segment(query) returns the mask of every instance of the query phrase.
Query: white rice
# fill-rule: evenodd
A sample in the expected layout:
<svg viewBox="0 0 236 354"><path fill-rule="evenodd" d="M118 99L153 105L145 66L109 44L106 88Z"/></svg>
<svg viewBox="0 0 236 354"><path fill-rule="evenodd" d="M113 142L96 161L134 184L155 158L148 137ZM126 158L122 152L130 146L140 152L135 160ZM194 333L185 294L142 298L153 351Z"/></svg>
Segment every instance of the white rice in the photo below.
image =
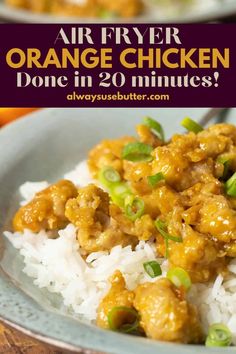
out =
<svg viewBox="0 0 236 354"><path fill-rule="evenodd" d="M214 283L202 284L193 284L190 291L189 296L189 300L196 305L200 313L202 323L204 332L207 333L209 325L216 323L223 323L227 325L231 331L233 335L233 342L236 346L236 278L234 273L230 272L229 275L225 281L221 275L218 275ZM236 265L236 260L232 260L230 264L229 271L231 267Z"/></svg>
<svg viewBox="0 0 236 354"><path fill-rule="evenodd" d="M47 288L49 292L61 294L65 306L76 314L81 316L86 320L92 321L96 319L96 313L99 302L109 289L109 283L108 278L118 269L123 273L128 289L132 290L140 283L157 280L149 277L143 269L144 262L156 259L155 251L151 243L140 241L134 251L130 246L123 248L119 246L112 248L110 252L96 252L89 255L86 260L82 259L78 242L76 238L76 228L70 223L66 228L58 232L59 237L55 239L48 238L49 234L43 230L36 235L27 229L23 234L7 232L3 233L10 241L14 247L18 249L23 258L25 266L23 272L34 279L34 284L41 288ZM191 289L188 295L189 301L197 305L201 318L203 329L207 333L209 325L220 322L226 324L233 333L233 341L236 345L236 258L228 265L229 275L225 280L219 274L214 283L192 285ZM66 174L65 178L80 186L84 186L94 181L90 177L86 163L84 160L72 171ZM47 187L48 183L44 181L39 183L27 182L20 187L20 192L24 200L22 204L32 199L35 193ZM168 262L164 261L161 266L163 272L162 276L165 276Z"/></svg>
<svg viewBox="0 0 236 354"><path fill-rule="evenodd" d="M85 261L80 255L78 242L76 240L76 228L70 223L65 229L59 231L59 237L56 239L48 239L48 235L45 231L35 234L29 230L25 230L24 234L5 232L5 236L9 239L15 248L19 249L20 254L24 257L25 266L23 272L34 279L34 284L41 288L45 287L51 292L59 293L63 296L64 305L72 307L73 311L89 320L95 320L97 307L101 299L109 289L109 285L108 278L118 269L122 272L125 278L127 287L131 290L135 288L137 284L150 280L155 281L147 276L143 268L143 263L156 258L155 253L151 245L141 240L133 252L130 246L123 248L119 246L114 247L110 252L99 252L91 253ZM166 264L163 264L163 273L166 274Z"/></svg>
<svg viewBox="0 0 236 354"><path fill-rule="evenodd" d="M90 183L96 183L96 181L92 179L87 165L87 161L85 160L81 162L75 167L75 169L69 172L64 175L64 178L71 181L72 182L77 186L83 187L89 184Z"/></svg>

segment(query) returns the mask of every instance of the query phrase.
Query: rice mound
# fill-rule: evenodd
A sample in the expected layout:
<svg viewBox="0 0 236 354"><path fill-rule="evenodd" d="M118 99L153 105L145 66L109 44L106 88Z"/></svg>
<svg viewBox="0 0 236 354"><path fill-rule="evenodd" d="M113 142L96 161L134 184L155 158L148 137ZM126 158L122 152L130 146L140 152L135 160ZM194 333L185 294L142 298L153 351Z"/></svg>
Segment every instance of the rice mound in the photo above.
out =
<svg viewBox="0 0 236 354"><path fill-rule="evenodd" d="M25 265L23 272L34 279L34 284L41 288L45 287L51 292L58 293L62 295L65 306L71 307L76 314L81 315L86 319L91 321L96 319L96 312L99 302L109 289L109 285L108 278L118 269L122 272L125 278L127 286L130 290L134 289L138 283L150 280L143 268L143 263L156 258L152 246L141 240L133 252L130 245L124 248L120 246L115 247L109 252L96 252L92 253L84 260L79 251L79 245L76 239L76 228L70 223L66 228L58 232L59 237L55 239L49 239L47 234L44 230L36 234L26 229L24 234L5 232L5 235L24 258ZM163 265L163 270L165 274L165 266Z"/></svg>
<svg viewBox="0 0 236 354"><path fill-rule="evenodd" d="M76 228L70 223L66 228L58 231L57 239L50 238L50 234L43 230L36 234L26 229L23 234L17 232L13 233L7 231L3 233L23 257L24 265L23 272L34 279L34 284L41 288L46 288L50 292L62 295L64 305L87 321L95 321L96 313L99 303L110 287L108 278L119 268L125 279L127 288L133 290L137 285L146 281L152 282L156 280L149 277L143 267L143 263L155 259L161 264L162 272L161 278L166 275L168 264L167 260L158 259L153 246L151 242L140 241L134 250L129 246L123 248L119 246L113 247L110 252L92 252L85 260L76 237ZM193 284L188 294L188 299L198 307L204 331L208 332L209 325L216 323L223 323L227 325L233 334L233 344L236 344L236 259L231 261L228 267L229 274L226 280L219 274L214 283L198 284ZM90 177L86 162L82 161L75 169L63 176L77 185L83 186L94 181ZM23 198L22 205L32 199L35 193L47 187L49 183L44 182L27 182L20 187L20 193Z"/></svg>

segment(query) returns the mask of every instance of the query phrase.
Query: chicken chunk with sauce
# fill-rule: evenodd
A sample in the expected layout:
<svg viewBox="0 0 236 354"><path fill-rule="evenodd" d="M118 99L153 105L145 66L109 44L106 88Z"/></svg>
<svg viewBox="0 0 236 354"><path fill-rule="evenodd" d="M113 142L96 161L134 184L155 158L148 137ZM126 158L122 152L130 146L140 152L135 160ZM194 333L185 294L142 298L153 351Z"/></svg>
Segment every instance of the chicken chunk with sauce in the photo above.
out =
<svg viewBox="0 0 236 354"><path fill-rule="evenodd" d="M125 233L120 229L119 224L110 216L109 199L109 195L100 188L92 184L79 189L77 198L70 199L67 203L65 215L78 229L78 233L77 235L79 243L83 250L88 253L103 250L109 250L116 245L120 245L123 247L130 245L134 246L138 241L136 237Z"/></svg>
<svg viewBox="0 0 236 354"><path fill-rule="evenodd" d="M212 279L220 273L224 274L226 270L227 260L225 257L225 252L222 253L222 248L216 243L205 235L193 230L190 226L184 224L181 233L183 241L178 243L170 240L168 246L168 259L170 267L180 267L186 270L189 274L193 282L205 282ZM160 254L165 257L166 251L166 246L161 235L157 239L157 249Z"/></svg>
<svg viewBox="0 0 236 354"><path fill-rule="evenodd" d="M185 343L200 343L202 340L202 334L200 324L195 307L188 303L181 292L166 278L162 278L153 283L146 283L139 285L135 290L134 306L139 313L141 318L140 324L144 331L147 337L157 340L166 341Z"/></svg>
<svg viewBox="0 0 236 354"><path fill-rule="evenodd" d="M134 292L127 290L125 285L125 281L120 271L116 271L110 278L111 288L107 294L102 300L99 305L97 312L97 325L102 328L107 329L109 328L108 320L108 316L111 310L115 307L119 307L124 306L124 307L133 308ZM122 317L119 322L122 323L122 321L127 320L126 315L123 319Z"/></svg>
<svg viewBox="0 0 236 354"><path fill-rule="evenodd" d="M67 201L71 198L76 197L77 193L77 189L72 182L66 180L62 180L37 193L33 199L27 204L19 209L15 215L13 221L13 227L15 231L20 231L21 233L25 229L29 229L34 232L39 232L41 229L52 230L64 228L68 222L68 220L65 215L65 206Z"/></svg>

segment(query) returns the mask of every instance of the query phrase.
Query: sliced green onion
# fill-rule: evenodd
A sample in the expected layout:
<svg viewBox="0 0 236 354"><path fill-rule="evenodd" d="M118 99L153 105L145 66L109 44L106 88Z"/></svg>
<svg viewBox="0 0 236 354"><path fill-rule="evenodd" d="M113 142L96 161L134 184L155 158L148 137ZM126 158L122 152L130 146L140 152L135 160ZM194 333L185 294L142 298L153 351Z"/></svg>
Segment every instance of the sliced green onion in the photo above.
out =
<svg viewBox="0 0 236 354"><path fill-rule="evenodd" d="M99 171L98 177L99 181L106 187L108 187L112 184L120 181L121 179L120 175L119 174L113 167L107 166L103 168Z"/></svg>
<svg viewBox="0 0 236 354"><path fill-rule="evenodd" d="M181 125L188 130L188 131L193 132L196 134L203 130L202 126L193 120L187 117L182 120Z"/></svg>
<svg viewBox="0 0 236 354"><path fill-rule="evenodd" d="M218 323L220 324L214 324L210 326L207 338L206 339L206 343L205 341L206 346L211 347L223 347L230 346L232 342L232 335L230 331L226 325L222 324Z"/></svg>
<svg viewBox="0 0 236 354"><path fill-rule="evenodd" d="M160 172L152 176L149 176L147 177L149 185L152 187L155 187L161 180L165 180L165 178L162 172Z"/></svg>
<svg viewBox="0 0 236 354"><path fill-rule="evenodd" d="M147 274L152 278L154 278L162 274L162 271L160 266L158 262L156 261L151 261L143 263L143 266Z"/></svg>
<svg viewBox="0 0 236 354"><path fill-rule="evenodd" d="M128 218L133 221L134 221L142 216L144 212L145 205L144 201L140 198L129 196L125 199L125 213Z"/></svg>
<svg viewBox="0 0 236 354"><path fill-rule="evenodd" d="M139 316L138 312L134 309L129 307L121 306L117 306L119 307L113 307L110 312L109 312L107 317L109 326L110 329L114 331L119 331L123 333L130 333L134 332L138 329L139 323Z"/></svg>
<svg viewBox="0 0 236 354"><path fill-rule="evenodd" d="M164 131L160 123L153 119L149 117L145 117L143 121L144 125L145 125L152 130L152 131L160 140L164 141L165 139L164 135Z"/></svg>
<svg viewBox="0 0 236 354"><path fill-rule="evenodd" d="M119 173L115 169L111 167L105 167L99 171L99 175L98 176L99 180L108 190L109 195L114 204L118 205L120 208L124 208L126 216L133 221L142 216L144 212L145 205L143 200L134 196L127 183L121 180Z"/></svg>
<svg viewBox="0 0 236 354"><path fill-rule="evenodd" d="M128 185L124 182L118 182L109 187L109 194L113 202L114 203L119 206L123 208L125 204L125 201L128 196L133 196L133 195Z"/></svg>
<svg viewBox="0 0 236 354"><path fill-rule="evenodd" d="M224 164L227 162L230 162L232 160L228 157L221 156L217 158L217 162Z"/></svg>
<svg viewBox="0 0 236 354"><path fill-rule="evenodd" d="M234 181L226 191L227 195L234 197L236 197L236 181Z"/></svg>
<svg viewBox="0 0 236 354"><path fill-rule="evenodd" d="M223 164L224 168L223 174L221 178L223 179L221 180L226 180L226 179L228 175L231 162L231 161L232 160L227 157L220 157L217 159L217 163L218 162L222 164Z"/></svg>
<svg viewBox="0 0 236 354"><path fill-rule="evenodd" d="M155 225L158 230L163 237L169 240L171 240L179 243L183 242L182 237L173 236L169 234L166 230L166 223L159 219L158 218L155 222Z"/></svg>
<svg viewBox="0 0 236 354"><path fill-rule="evenodd" d="M175 286L179 288L179 287L183 286L185 290L189 290L191 286L191 280L189 274L183 269L179 267L175 267L177 268L173 268L168 271L166 276Z"/></svg>
<svg viewBox="0 0 236 354"><path fill-rule="evenodd" d="M128 195L132 195L132 193L126 182L122 181L120 175L113 167L107 166L100 170L98 174L98 178L102 185L108 189L108 192L111 198L114 203L121 207L124 207L124 201L125 199Z"/></svg>
<svg viewBox="0 0 236 354"><path fill-rule="evenodd" d="M133 142L124 146L121 157L126 160L134 162L145 161L150 161L153 159L151 155L151 153L153 150L152 146L139 142Z"/></svg>
<svg viewBox="0 0 236 354"><path fill-rule="evenodd" d="M159 219L157 219L154 223L157 229L164 239L165 243L166 250L165 255L166 258L168 258L169 254L169 240L180 243L183 242L182 237L173 236L169 234L166 230L166 223Z"/></svg>
<svg viewBox="0 0 236 354"><path fill-rule="evenodd" d="M225 188L227 195L234 197L236 197L236 172L226 181L225 186Z"/></svg>

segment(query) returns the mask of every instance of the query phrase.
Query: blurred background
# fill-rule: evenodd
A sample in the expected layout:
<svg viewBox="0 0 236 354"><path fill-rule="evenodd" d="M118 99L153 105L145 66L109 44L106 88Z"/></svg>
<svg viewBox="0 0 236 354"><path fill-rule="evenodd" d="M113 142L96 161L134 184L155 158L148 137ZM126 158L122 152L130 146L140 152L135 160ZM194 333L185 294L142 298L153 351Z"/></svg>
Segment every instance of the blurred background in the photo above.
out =
<svg viewBox="0 0 236 354"><path fill-rule="evenodd" d="M236 19L236 0L0 0L0 22L7 22L21 23L28 22L47 23L58 22L78 22L82 23L91 22L160 22L207 22L211 21L216 22L227 21L234 22Z"/></svg>
<svg viewBox="0 0 236 354"><path fill-rule="evenodd" d="M1 127L11 122L32 112L37 109L35 108L0 108L0 127Z"/></svg>

